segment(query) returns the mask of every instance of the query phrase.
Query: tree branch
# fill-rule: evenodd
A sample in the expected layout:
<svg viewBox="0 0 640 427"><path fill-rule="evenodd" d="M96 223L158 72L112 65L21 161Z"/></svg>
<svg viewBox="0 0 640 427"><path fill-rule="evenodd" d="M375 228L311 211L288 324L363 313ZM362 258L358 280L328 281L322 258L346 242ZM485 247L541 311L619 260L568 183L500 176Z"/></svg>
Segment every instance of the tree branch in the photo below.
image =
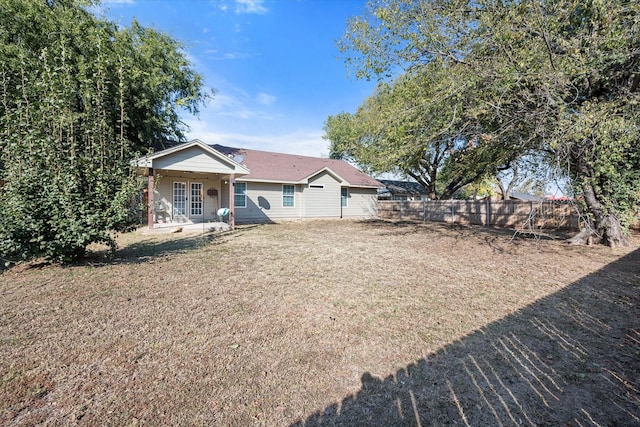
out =
<svg viewBox="0 0 640 427"><path fill-rule="evenodd" d="M631 93L635 92L640 86L640 72L636 73L635 73L630 90Z"/></svg>

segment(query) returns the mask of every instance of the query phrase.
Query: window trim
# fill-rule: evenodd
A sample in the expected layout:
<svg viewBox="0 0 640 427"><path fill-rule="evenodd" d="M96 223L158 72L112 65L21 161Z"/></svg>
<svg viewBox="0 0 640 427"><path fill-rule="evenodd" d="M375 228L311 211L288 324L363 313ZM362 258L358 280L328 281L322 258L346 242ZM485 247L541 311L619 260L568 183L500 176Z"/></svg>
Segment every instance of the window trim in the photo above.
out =
<svg viewBox="0 0 640 427"><path fill-rule="evenodd" d="M248 186L246 182L238 182L236 181L233 186L234 188L233 196L234 198L234 208L246 208L247 206L247 190ZM238 196L242 196L245 202L241 205L237 203L236 202L236 197ZM239 193L237 190L239 185L245 186L243 191Z"/></svg>
<svg viewBox="0 0 640 427"><path fill-rule="evenodd" d="M282 184L282 207L285 208L295 208L295 185L289 184ZM292 204L290 205L286 205L285 202L285 198L291 198L292 202ZM285 193L285 187L291 189L291 194Z"/></svg>
<svg viewBox="0 0 640 427"><path fill-rule="evenodd" d="M348 200L350 195L349 188L347 187L341 187L341 207L343 208L347 208L348 206Z"/></svg>

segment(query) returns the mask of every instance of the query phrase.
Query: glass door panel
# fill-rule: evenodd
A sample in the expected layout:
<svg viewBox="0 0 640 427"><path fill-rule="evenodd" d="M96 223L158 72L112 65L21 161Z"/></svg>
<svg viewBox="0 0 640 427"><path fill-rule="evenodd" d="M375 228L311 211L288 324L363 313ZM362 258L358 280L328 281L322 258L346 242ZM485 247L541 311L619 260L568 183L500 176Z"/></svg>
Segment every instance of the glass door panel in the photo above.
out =
<svg viewBox="0 0 640 427"><path fill-rule="evenodd" d="M186 183L182 182L173 182L173 216L186 216Z"/></svg>
<svg viewBox="0 0 640 427"><path fill-rule="evenodd" d="M190 215L191 217L203 215L203 183L190 183Z"/></svg>

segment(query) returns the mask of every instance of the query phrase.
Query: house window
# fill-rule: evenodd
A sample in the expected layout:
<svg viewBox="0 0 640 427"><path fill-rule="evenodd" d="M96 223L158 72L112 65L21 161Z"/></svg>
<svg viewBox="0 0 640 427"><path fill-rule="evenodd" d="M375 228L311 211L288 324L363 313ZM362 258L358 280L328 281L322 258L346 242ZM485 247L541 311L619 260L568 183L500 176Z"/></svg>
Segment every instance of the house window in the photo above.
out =
<svg viewBox="0 0 640 427"><path fill-rule="evenodd" d="M234 186L234 203L235 207L244 208L247 206L246 196L246 192L247 184L240 182L236 182Z"/></svg>
<svg viewBox="0 0 640 427"><path fill-rule="evenodd" d="M347 187L342 187L341 190L341 206L343 207L347 207L348 205L349 192Z"/></svg>
<svg viewBox="0 0 640 427"><path fill-rule="evenodd" d="M283 201L283 207L294 207L295 205L295 197L294 192L295 188L294 185L283 185L282 187Z"/></svg>

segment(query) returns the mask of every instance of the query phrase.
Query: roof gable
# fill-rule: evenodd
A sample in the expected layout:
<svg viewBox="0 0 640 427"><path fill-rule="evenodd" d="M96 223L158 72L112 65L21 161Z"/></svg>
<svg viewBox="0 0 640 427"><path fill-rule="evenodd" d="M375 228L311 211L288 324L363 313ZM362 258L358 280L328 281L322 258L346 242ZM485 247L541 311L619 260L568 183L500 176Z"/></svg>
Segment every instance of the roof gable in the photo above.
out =
<svg viewBox="0 0 640 427"><path fill-rule="evenodd" d="M348 185L348 182L342 178L332 170L328 167L324 167L324 168L314 172L308 176L302 179L303 183L307 183L313 178L323 173L326 173L333 177L335 180L342 184Z"/></svg>
<svg viewBox="0 0 640 427"><path fill-rule="evenodd" d="M247 167L242 165L232 158L214 149L201 141L196 139L186 143L180 144L170 148L156 152L144 157L134 160L134 164L139 167L151 167L159 169L188 171L193 172L202 172L245 175L250 172Z"/></svg>

